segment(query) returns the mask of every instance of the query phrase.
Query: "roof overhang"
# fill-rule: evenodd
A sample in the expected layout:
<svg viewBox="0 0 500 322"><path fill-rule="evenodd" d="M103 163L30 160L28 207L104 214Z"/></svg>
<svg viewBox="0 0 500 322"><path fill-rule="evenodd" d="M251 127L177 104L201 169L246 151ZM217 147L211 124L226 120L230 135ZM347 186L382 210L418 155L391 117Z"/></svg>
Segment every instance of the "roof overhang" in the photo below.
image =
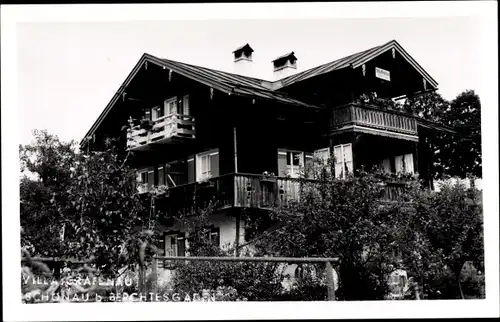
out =
<svg viewBox="0 0 500 322"><path fill-rule="evenodd" d="M351 62L351 68L357 68L380 55L388 51L393 49L397 51L413 68L419 72L422 76L432 87L437 88L438 84L404 49L397 41L393 40L377 48L372 51L368 51Z"/></svg>
<svg viewBox="0 0 500 322"><path fill-rule="evenodd" d="M194 80L197 82L227 94L232 94L268 100L278 100L280 103L320 109L321 107L309 104L289 97L284 94L264 88L261 89L246 87L239 85L231 85L225 82L217 81L209 77L204 77L190 70L183 69L173 62L155 57L155 56L145 53L134 67L112 98L98 118L84 137L80 144L82 147L86 145L89 139L93 136L97 129L102 123L113 107L126 91L127 87L138 73L145 63L149 63L174 71L180 75Z"/></svg>

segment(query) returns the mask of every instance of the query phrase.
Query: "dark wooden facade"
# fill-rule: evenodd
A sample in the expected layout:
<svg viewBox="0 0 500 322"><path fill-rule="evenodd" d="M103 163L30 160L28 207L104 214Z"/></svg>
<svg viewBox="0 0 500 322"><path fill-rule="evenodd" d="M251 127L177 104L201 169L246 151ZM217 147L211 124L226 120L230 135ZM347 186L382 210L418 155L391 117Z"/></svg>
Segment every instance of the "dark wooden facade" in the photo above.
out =
<svg viewBox="0 0 500 322"><path fill-rule="evenodd" d="M144 144L140 149L130 149L129 163L136 168L152 167L153 185L168 184L169 190L162 202L164 208L177 211L203 205L213 198L218 198L221 208L268 208L298 198L298 180L291 178L281 177L277 150L282 149L310 154L319 149L351 144L354 170L376 166L386 159L392 172L396 171L394 157L411 154L414 160L412 165L414 172L428 173L428 161L420 161L426 152L425 143L420 138L416 119L403 113L352 103L360 94L375 92L381 97L388 98L416 93L426 90L426 81L416 67L409 62L404 53L390 48L355 68L345 67L300 80L277 90L285 95L312 105L288 104L278 100L234 94L216 88L203 79L199 79L192 70L177 72L158 63L146 62L137 66L125 89L121 90L108 114L94 130L94 148L100 148L106 137L120 138L120 147L127 153L127 131L122 127L127 126L129 118L139 119L146 115L145 111L171 97L189 96L189 119L194 125L194 137L178 138L162 142ZM197 182L198 161L195 155L212 150L218 155L211 160L212 176L208 182ZM165 164L174 161L180 162L175 171L180 173L172 184L163 174L170 171ZM390 81L375 76L375 67L390 71ZM387 188L388 198L397 194L397 184ZM265 172L277 174L277 178L265 180L261 175ZM159 166L163 167L161 179Z"/></svg>

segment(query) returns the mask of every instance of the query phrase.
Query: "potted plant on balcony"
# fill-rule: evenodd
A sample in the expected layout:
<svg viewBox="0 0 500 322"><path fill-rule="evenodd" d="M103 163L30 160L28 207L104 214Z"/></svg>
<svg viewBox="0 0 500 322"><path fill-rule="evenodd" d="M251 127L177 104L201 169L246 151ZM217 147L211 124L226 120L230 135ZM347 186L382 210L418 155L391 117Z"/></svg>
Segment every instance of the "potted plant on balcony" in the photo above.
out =
<svg viewBox="0 0 500 322"><path fill-rule="evenodd" d="M274 173L271 173L267 171L263 172L260 178L260 181L263 182L267 182L276 183L277 178L276 177Z"/></svg>

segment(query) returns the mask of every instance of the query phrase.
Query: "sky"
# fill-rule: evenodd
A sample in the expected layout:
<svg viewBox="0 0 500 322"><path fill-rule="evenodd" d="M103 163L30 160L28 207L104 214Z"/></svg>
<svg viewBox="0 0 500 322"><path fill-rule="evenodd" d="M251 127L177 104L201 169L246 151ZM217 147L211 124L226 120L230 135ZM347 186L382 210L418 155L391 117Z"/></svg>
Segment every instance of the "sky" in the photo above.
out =
<svg viewBox="0 0 500 322"><path fill-rule="evenodd" d="M478 17L419 18L344 19L334 18L327 19L245 20L187 20L100 22L33 22L19 23L17 27L17 48L18 110L20 122L20 143L31 142L33 129L45 129L65 140L81 140L144 52L160 57L226 71L233 72L232 50L248 42L255 49L252 76L273 80L271 60L293 50L298 58L298 72L396 39L439 84L439 92L447 99L452 99L463 90L474 89L480 96L483 90L477 65L481 51L481 22Z"/></svg>

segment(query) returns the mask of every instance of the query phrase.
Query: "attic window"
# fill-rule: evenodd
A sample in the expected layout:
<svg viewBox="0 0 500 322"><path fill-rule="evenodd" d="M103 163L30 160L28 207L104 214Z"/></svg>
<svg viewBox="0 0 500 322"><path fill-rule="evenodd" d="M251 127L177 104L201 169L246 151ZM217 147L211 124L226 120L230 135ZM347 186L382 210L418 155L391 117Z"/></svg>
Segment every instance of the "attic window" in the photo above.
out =
<svg viewBox="0 0 500 322"><path fill-rule="evenodd" d="M234 51L233 50L234 57L234 61L236 62L242 60L252 61L252 53L255 51L249 46L251 45L247 44L243 46L238 48Z"/></svg>

